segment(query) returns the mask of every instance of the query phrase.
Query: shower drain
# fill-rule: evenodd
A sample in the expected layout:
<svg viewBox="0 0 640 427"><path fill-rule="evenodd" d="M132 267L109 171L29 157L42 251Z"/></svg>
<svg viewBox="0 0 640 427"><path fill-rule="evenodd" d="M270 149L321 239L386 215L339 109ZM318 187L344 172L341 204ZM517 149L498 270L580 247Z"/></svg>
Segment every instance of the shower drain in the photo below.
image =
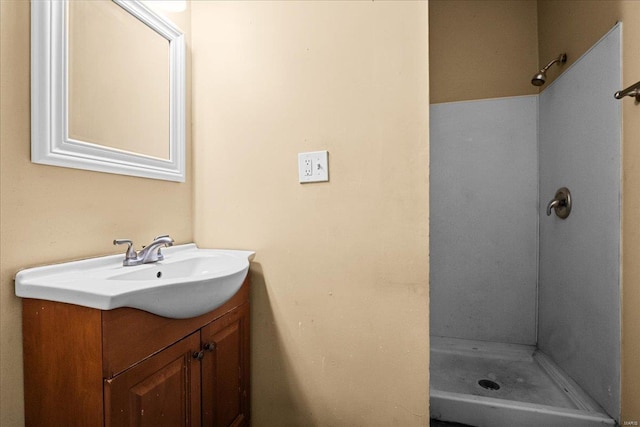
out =
<svg viewBox="0 0 640 427"><path fill-rule="evenodd" d="M493 381L485 379L483 379L478 381L478 384L482 387L489 390L499 390L501 386L497 383Z"/></svg>

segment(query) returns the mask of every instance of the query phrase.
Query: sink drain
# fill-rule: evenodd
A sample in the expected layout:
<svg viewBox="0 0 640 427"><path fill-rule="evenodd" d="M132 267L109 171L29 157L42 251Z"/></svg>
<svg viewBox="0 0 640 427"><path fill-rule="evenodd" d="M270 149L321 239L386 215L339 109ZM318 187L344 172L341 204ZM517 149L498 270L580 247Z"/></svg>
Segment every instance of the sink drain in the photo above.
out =
<svg viewBox="0 0 640 427"><path fill-rule="evenodd" d="M478 381L478 384L482 387L489 390L499 390L501 386L497 383L493 381L485 379L483 379Z"/></svg>

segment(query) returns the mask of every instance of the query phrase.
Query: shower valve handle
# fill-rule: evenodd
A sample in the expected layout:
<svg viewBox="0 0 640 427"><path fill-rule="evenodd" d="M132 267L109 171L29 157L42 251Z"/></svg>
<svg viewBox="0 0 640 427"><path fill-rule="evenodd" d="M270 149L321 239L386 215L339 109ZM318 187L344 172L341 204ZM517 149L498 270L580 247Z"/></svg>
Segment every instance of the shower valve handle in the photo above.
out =
<svg viewBox="0 0 640 427"><path fill-rule="evenodd" d="M561 205L562 201L557 199L553 199L547 206L547 208L546 212L547 216L550 216L552 212L552 209L556 207Z"/></svg>
<svg viewBox="0 0 640 427"><path fill-rule="evenodd" d="M572 204L571 195L569 189L565 187L561 187L563 188L558 189L553 200L548 203L546 211L548 217L551 215L553 209L558 217L562 219L566 219L569 215L571 211Z"/></svg>

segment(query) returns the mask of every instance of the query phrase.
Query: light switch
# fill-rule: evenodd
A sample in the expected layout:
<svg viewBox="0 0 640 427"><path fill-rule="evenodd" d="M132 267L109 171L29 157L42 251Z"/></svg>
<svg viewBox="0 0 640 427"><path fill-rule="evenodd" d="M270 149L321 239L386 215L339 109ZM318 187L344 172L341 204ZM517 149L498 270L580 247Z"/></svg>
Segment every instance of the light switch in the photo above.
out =
<svg viewBox="0 0 640 427"><path fill-rule="evenodd" d="M329 181L328 166L328 151L317 151L315 152L298 153L299 183L322 182Z"/></svg>

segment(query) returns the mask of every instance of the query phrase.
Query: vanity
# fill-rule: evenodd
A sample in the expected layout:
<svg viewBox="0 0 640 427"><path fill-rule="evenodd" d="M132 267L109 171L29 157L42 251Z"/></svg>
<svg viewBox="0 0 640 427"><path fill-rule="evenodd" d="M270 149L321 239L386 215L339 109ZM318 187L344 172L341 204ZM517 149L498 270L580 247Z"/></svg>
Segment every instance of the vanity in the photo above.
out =
<svg viewBox="0 0 640 427"><path fill-rule="evenodd" d="M248 426L250 413L249 352L249 285L248 266L254 252L202 250L191 244L166 249L164 261L132 267L122 267L122 256L112 256L23 270L16 275L16 294L23 297L23 327L25 419L28 426ZM200 305L195 316L192 308L199 300L206 300L208 305ZM143 303L148 305L146 310L134 307Z"/></svg>
<svg viewBox="0 0 640 427"><path fill-rule="evenodd" d="M199 249L195 244L174 246L169 236L160 236L137 253L130 240L115 240L114 244L129 244L126 256L115 255L23 270L15 276L16 295L23 298L23 333L25 412L26 426L171 426L249 426L249 264L254 252ZM176 25L139 0L90 1L31 0L31 158L34 163L185 183L186 169L185 137L186 51L184 34Z"/></svg>

